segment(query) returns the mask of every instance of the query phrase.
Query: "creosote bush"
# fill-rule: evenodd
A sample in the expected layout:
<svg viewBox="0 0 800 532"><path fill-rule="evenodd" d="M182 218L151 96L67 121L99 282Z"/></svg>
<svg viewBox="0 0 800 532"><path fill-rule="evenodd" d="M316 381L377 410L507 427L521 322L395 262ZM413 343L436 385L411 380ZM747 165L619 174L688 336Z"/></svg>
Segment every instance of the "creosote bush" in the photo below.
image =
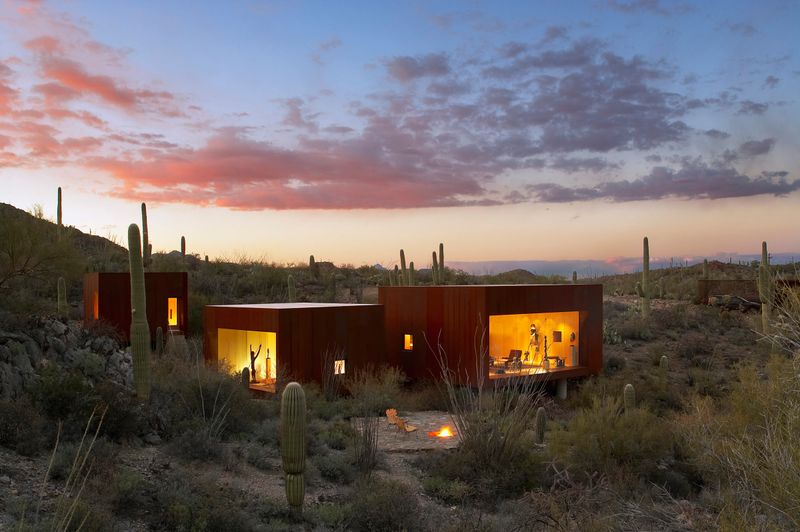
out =
<svg viewBox="0 0 800 532"><path fill-rule="evenodd" d="M355 488L351 502L351 513L347 529L357 531L370 532L378 530L387 531L425 530L416 494L408 485L400 482L372 478L360 482Z"/></svg>

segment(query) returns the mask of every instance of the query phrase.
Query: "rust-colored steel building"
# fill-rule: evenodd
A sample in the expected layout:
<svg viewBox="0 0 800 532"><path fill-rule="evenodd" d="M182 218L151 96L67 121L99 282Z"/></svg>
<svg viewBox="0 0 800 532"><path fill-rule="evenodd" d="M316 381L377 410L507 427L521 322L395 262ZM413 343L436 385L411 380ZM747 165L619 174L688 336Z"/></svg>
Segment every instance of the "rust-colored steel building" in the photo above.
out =
<svg viewBox="0 0 800 532"><path fill-rule="evenodd" d="M251 388L274 391L277 378L289 378L304 382L322 382L324 370L330 371L334 375L342 375L370 365L377 366L385 363L385 349L383 308L379 305L364 304L292 303L280 304L210 305L204 308L204 356L207 364L238 373L246 367L251 367L251 355L255 355L255 377L251 382ZM330 364L332 368L324 368L324 364Z"/></svg>
<svg viewBox="0 0 800 532"><path fill-rule="evenodd" d="M567 284L563 285L508 285L379 287L379 300L384 312L387 362L402 368L410 379L436 378L441 374L435 351L441 345L448 368L455 371L460 383L476 385L481 379L486 384L502 379L531 376L538 379L559 380L577 378L599 373L602 367L603 348L602 284ZM485 348L480 348L482 336Z"/></svg>
<svg viewBox="0 0 800 532"><path fill-rule="evenodd" d="M103 320L115 326L125 340L129 340L131 320L131 307L130 276L128 272L96 272L84 274L84 321L87 325L96 320ZM146 312L152 340L154 341L157 327L161 326L166 336L171 331L176 334L186 333L188 320L188 277L186 272L145 272Z"/></svg>

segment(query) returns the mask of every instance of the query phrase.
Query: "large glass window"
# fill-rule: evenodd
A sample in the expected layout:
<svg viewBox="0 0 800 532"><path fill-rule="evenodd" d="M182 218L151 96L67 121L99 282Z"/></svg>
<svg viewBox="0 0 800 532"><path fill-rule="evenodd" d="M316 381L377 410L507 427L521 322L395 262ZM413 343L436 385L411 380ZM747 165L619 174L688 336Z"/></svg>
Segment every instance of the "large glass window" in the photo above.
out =
<svg viewBox="0 0 800 532"><path fill-rule="evenodd" d="M565 312L499 315L489 316L489 332L490 378L499 378L509 375L534 374L558 371L579 365L579 311Z"/></svg>
<svg viewBox="0 0 800 532"><path fill-rule="evenodd" d="M227 367L230 371L239 374L245 368L255 367L255 378L251 377L251 383L258 384L270 384L275 382L277 370L276 333L270 332L241 330L220 328L218 332L218 356L221 367Z"/></svg>

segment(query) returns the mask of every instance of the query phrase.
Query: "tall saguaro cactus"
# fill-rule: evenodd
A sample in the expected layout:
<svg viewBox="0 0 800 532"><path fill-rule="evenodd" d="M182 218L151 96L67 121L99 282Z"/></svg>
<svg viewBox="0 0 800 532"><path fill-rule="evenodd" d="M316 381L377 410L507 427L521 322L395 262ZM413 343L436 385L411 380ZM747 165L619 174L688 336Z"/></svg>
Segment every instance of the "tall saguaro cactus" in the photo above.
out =
<svg viewBox="0 0 800 532"><path fill-rule="evenodd" d="M709 269L708 260L704 259L703 265L702 276L703 279L709 279Z"/></svg>
<svg viewBox="0 0 800 532"><path fill-rule="evenodd" d="M152 248L149 242L149 236L147 218L146 204L143 201L141 205L142 225L142 241L143 263L144 268L149 267L151 259L150 253Z"/></svg>
<svg viewBox="0 0 800 532"><path fill-rule="evenodd" d="M57 283L57 312L60 317L66 317L68 313L66 295L66 286L65 281L63 277L59 277Z"/></svg>
<svg viewBox="0 0 800 532"><path fill-rule="evenodd" d="M186 241L185 236L182 236L181 239L181 255L184 256L186 255Z"/></svg>
<svg viewBox="0 0 800 532"><path fill-rule="evenodd" d="M438 267L438 275L440 284L445 284L445 278L444 253L444 247L443 243L439 243L439 253L438 258L439 262Z"/></svg>
<svg viewBox="0 0 800 532"><path fill-rule="evenodd" d="M62 188L58 186L57 197L57 226L59 231L61 231L63 227L62 212Z"/></svg>
<svg viewBox="0 0 800 532"><path fill-rule="evenodd" d="M148 399L150 391L150 370L149 366L150 350L150 332L146 314L145 282L142 259L140 234L139 227L135 224L130 224L128 231L129 255L131 290L131 321L130 338L133 363L134 382L137 394L141 399Z"/></svg>
<svg viewBox="0 0 800 532"><path fill-rule="evenodd" d="M642 315L646 320L650 315L650 279L649 268L650 264L649 257L649 244L648 237L644 237L643 242L643 264L641 288L642 292Z"/></svg>
<svg viewBox="0 0 800 532"><path fill-rule="evenodd" d="M296 286L295 282L294 277L290 274L287 279L287 297L289 302L292 303L296 302L297 297L296 290Z"/></svg>
<svg viewBox="0 0 800 532"><path fill-rule="evenodd" d="M625 411L628 412L635 408L636 404L636 397L635 390L632 384L629 383L624 386L623 393L623 402Z"/></svg>
<svg viewBox="0 0 800 532"><path fill-rule="evenodd" d="M408 285L410 286L414 286L415 284L415 270L414 263L412 260L409 264L409 270Z"/></svg>
<svg viewBox="0 0 800 532"><path fill-rule="evenodd" d="M572 273L572 282L573 284L577 284L578 279L576 270L575 272L574 270Z"/></svg>
<svg viewBox="0 0 800 532"><path fill-rule="evenodd" d="M758 281L759 296L761 303L762 334L766 335L769 334L771 313L772 309L773 289L770 271L769 256L766 242L762 242L762 253L761 262L759 266Z"/></svg>
<svg viewBox="0 0 800 532"><path fill-rule="evenodd" d="M285 477L286 498L291 509L299 513L302 509L305 489L304 476L305 467L306 403L305 394L301 385L296 382L291 382L284 389L281 402L281 444L283 468Z"/></svg>
<svg viewBox="0 0 800 532"><path fill-rule="evenodd" d="M432 285L436 285L440 284L440 274L438 264L437 255L436 251L432 251Z"/></svg>
<svg viewBox="0 0 800 532"><path fill-rule="evenodd" d="M409 280L405 254L403 249L401 249L400 252L401 272L401 276L399 284L402 286L409 285Z"/></svg>

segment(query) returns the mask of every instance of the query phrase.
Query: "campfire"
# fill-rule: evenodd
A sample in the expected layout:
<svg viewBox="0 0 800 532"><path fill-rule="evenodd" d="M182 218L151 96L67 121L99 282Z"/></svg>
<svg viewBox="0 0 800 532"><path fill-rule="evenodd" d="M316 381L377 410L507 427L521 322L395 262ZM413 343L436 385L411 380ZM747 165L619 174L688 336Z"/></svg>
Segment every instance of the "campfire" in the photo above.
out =
<svg viewBox="0 0 800 532"><path fill-rule="evenodd" d="M447 438L454 436L454 432L452 430L449 426L443 426L440 430L436 431L429 432L428 434L430 437Z"/></svg>

